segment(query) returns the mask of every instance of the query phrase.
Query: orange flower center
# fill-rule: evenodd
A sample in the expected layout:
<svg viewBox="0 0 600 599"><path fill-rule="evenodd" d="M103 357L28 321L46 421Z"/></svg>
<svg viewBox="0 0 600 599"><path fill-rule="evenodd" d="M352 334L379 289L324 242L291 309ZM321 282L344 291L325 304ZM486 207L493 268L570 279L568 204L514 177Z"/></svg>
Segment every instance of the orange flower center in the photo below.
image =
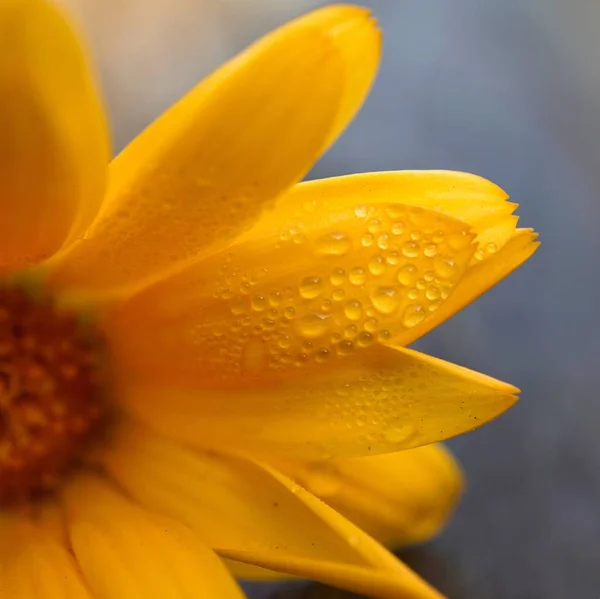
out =
<svg viewBox="0 0 600 599"><path fill-rule="evenodd" d="M103 416L103 390L100 357L101 340L93 327L82 323L75 313L59 309L50 299L38 300L19 287L0 285L0 504L28 501L53 490L62 477L82 456L84 447Z"/></svg>

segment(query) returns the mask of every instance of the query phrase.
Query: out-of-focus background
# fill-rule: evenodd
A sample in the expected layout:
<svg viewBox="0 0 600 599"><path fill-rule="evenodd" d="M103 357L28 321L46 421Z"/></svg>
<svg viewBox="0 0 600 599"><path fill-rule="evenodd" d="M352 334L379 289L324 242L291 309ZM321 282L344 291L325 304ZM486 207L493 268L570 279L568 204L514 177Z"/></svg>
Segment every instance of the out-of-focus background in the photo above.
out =
<svg viewBox="0 0 600 599"><path fill-rule="evenodd" d="M511 382L523 389L522 401L499 421L448 443L463 462L471 488L451 525L435 543L402 553L407 562L450 597L465 599L555 599L600 597L600 270L600 40L600 3L584 0L551 3L546 0L426 0L418 1L362 0L377 15L384 31L384 57L377 85L361 114L333 149L319 163L310 177L389 169L445 168L471 171L496 181L519 203L523 225L539 229L543 245L534 258L508 280L417 344L423 350ZM320 3L300 0L64 0L80 18L99 67L118 149L209 70L275 25ZM302 599L351 597L323 586L251 588L252 596Z"/></svg>

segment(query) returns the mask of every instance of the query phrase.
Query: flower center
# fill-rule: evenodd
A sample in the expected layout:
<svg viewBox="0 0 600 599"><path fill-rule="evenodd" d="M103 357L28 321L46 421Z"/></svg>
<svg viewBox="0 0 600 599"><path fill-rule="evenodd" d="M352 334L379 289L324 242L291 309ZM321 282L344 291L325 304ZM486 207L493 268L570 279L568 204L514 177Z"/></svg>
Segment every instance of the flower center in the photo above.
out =
<svg viewBox="0 0 600 599"><path fill-rule="evenodd" d="M103 414L100 339L93 327L82 323L76 313L60 309L49 299L38 300L19 287L0 284L0 505L31 500L52 491L68 469L81 459L84 447Z"/></svg>

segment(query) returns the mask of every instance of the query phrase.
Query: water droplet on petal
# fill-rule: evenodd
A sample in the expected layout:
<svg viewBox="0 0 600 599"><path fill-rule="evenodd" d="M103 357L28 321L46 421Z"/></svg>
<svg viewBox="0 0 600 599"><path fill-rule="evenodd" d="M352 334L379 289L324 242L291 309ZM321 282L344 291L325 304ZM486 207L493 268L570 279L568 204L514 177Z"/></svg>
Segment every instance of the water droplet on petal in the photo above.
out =
<svg viewBox="0 0 600 599"><path fill-rule="evenodd" d="M405 309L402 320L405 327L411 328L422 322L426 315L426 312L422 305L418 304L411 304Z"/></svg>
<svg viewBox="0 0 600 599"><path fill-rule="evenodd" d="M324 314L316 313L318 314L309 314L304 316L296 321L296 329L300 335L308 339L317 338L325 334L329 328L329 316Z"/></svg>
<svg viewBox="0 0 600 599"><path fill-rule="evenodd" d="M365 283L367 279L367 274L363 267L355 267L350 270L349 275L349 280L351 284L356 285L361 285Z"/></svg>
<svg viewBox="0 0 600 599"><path fill-rule="evenodd" d="M344 313L346 317L350 320L355 321L359 320L362 316L362 305L360 301L356 300L350 300L345 304L344 309Z"/></svg>
<svg viewBox="0 0 600 599"><path fill-rule="evenodd" d="M322 280L318 277L305 277L302 281L299 288L299 292L301 297L305 299L313 299L317 297L322 293L323 287Z"/></svg>
<svg viewBox="0 0 600 599"><path fill-rule="evenodd" d="M399 308L401 301L401 295L396 288L380 286L371 294L370 298L375 309L382 314L389 315L394 313Z"/></svg>
<svg viewBox="0 0 600 599"><path fill-rule="evenodd" d="M344 232L332 232L324 235L317 240L315 247L315 254L324 256L328 255L335 256L342 256L349 252L352 248L352 243L349 237Z"/></svg>

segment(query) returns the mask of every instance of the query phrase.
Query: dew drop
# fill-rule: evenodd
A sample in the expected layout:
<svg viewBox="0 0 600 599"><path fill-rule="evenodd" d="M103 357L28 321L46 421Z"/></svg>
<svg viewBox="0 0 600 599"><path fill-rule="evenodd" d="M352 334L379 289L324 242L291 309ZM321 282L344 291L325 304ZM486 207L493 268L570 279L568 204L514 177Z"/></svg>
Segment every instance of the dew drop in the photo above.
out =
<svg viewBox="0 0 600 599"><path fill-rule="evenodd" d="M330 276L330 282L334 285L342 285L345 280L346 273L343 268L335 268L332 272Z"/></svg>
<svg viewBox="0 0 600 599"><path fill-rule="evenodd" d="M388 329L383 329L377 333L377 341L381 343L388 342L391 338L391 333Z"/></svg>
<svg viewBox="0 0 600 599"><path fill-rule="evenodd" d="M336 301L341 301L345 297L345 293L344 289L338 288L333 291L332 296L333 300Z"/></svg>
<svg viewBox="0 0 600 599"><path fill-rule="evenodd" d="M269 303L272 307L276 307L279 306L282 301L282 296L281 292L277 291L275 291L270 293L268 297L269 301Z"/></svg>
<svg viewBox="0 0 600 599"><path fill-rule="evenodd" d="M417 325L422 322L426 315L426 312L421 304L411 304L404 310L402 321L405 327L411 328Z"/></svg>
<svg viewBox="0 0 600 599"><path fill-rule="evenodd" d="M474 253L474 258L479 261L483 260L484 256L484 250L480 248L481 249L476 250L475 255Z"/></svg>
<svg viewBox="0 0 600 599"><path fill-rule="evenodd" d="M434 267L436 274L440 277L444 279L449 279L454 275L456 268L456 264L454 260L450 258L446 257L442 257L438 256L434 261Z"/></svg>
<svg viewBox="0 0 600 599"><path fill-rule="evenodd" d="M401 295L396 288L380 286L371 294L370 298L375 309L382 314L389 315L394 313L399 308L401 301Z"/></svg>
<svg viewBox="0 0 600 599"><path fill-rule="evenodd" d="M394 426L390 428L384 430L384 437L389 443L396 444L406 443L408 441L414 436L416 432L415 428L411 425L405 425L403 426Z"/></svg>
<svg viewBox="0 0 600 599"><path fill-rule="evenodd" d="M374 276L380 276L384 274L386 267L383 257L379 256L375 256L369 261L368 266L369 272Z"/></svg>
<svg viewBox="0 0 600 599"><path fill-rule="evenodd" d="M323 287L322 280L318 277L311 276L313 277L305 277L301 282L299 289L300 296L305 299L313 299L319 296L322 292Z"/></svg>
<svg viewBox="0 0 600 599"><path fill-rule="evenodd" d="M491 242L487 244L486 244L485 248L486 252L490 253L491 254L495 253L497 250L498 249L496 244L492 242Z"/></svg>
<svg viewBox="0 0 600 599"><path fill-rule="evenodd" d="M353 339L357 336L358 332L356 325L353 324L348 326L344 329L344 337L348 339Z"/></svg>
<svg viewBox="0 0 600 599"><path fill-rule="evenodd" d="M315 357L316 362L321 364L327 362L330 357L330 353L328 349L326 348L321 348L316 352Z"/></svg>
<svg viewBox="0 0 600 599"><path fill-rule="evenodd" d="M392 223L391 231L393 235L402 235L404 232L404 228L405 226L403 222L399 221Z"/></svg>
<svg viewBox="0 0 600 599"><path fill-rule="evenodd" d="M380 233L377 238L377 245L380 249L385 250L389 249L390 236L386 233Z"/></svg>
<svg viewBox="0 0 600 599"><path fill-rule="evenodd" d="M430 258L434 257L437 253L437 245L432 243L431 244L427 244L424 248L423 252L426 257Z"/></svg>
<svg viewBox="0 0 600 599"><path fill-rule="evenodd" d="M285 318L290 319L290 320L294 318L295 314L295 309L291 306L289 306L284 309L283 314Z"/></svg>
<svg viewBox="0 0 600 599"><path fill-rule="evenodd" d="M304 316L296 321L296 329L300 335L308 339L317 338L325 334L329 328L329 319L328 315L318 313L316 314L309 314Z"/></svg>
<svg viewBox="0 0 600 599"><path fill-rule="evenodd" d="M365 348L369 346L374 342L374 338L372 334L363 330L358 336L356 340L357 345L362 348Z"/></svg>
<svg viewBox="0 0 600 599"><path fill-rule="evenodd" d="M265 310L268 306L268 301L264 296L260 295L252 296L251 302L251 306L253 310L257 311L261 311Z"/></svg>
<svg viewBox="0 0 600 599"><path fill-rule="evenodd" d="M415 258L419 256L419 250L420 252L419 244L414 241L408 241L403 244L402 249L402 253L405 257L410 258Z"/></svg>
<svg viewBox="0 0 600 599"><path fill-rule="evenodd" d="M416 267L412 264L407 264L398 271L396 278L398 282L403 285L408 286L414 285L418 272Z"/></svg>
<svg viewBox="0 0 600 599"><path fill-rule="evenodd" d="M362 316L362 305L360 301L356 300L350 300L345 304L344 309L344 313L347 318L352 321L358 321Z"/></svg>
<svg viewBox="0 0 600 599"><path fill-rule="evenodd" d="M344 340L339 342L336 346L336 350L339 356L347 356L353 353L354 347L353 342L348 340Z"/></svg>
<svg viewBox="0 0 600 599"><path fill-rule="evenodd" d="M365 205L359 205L354 208L354 210L355 216L359 218L365 218L367 215L367 206Z"/></svg>
<svg viewBox="0 0 600 599"><path fill-rule="evenodd" d="M361 237L361 245L364 247L370 247L373 245L374 241L374 237L371 233L367 233Z"/></svg>
<svg viewBox="0 0 600 599"><path fill-rule="evenodd" d="M324 256L328 255L335 256L340 256L344 255L350 251L352 247L351 239L343 232L332 232L324 235L316 241L315 252L318 255Z"/></svg>
<svg viewBox="0 0 600 599"><path fill-rule="evenodd" d="M365 320L363 326L365 330L366 331L370 333L374 333L377 331L379 324L378 319L372 317Z"/></svg>
<svg viewBox="0 0 600 599"><path fill-rule="evenodd" d="M349 275L349 280L351 284L356 285L361 285L365 283L367 278L367 274L363 267L355 267L350 270Z"/></svg>
<svg viewBox="0 0 600 599"><path fill-rule="evenodd" d="M378 219L372 219L368 222L367 227L367 231L372 234L374 234L378 233L381 229L382 224L380 220Z"/></svg>
<svg viewBox="0 0 600 599"><path fill-rule="evenodd" d="M430 300L431 301L435 301L439 299L441 294L439 288L435 286L431 285L426 289L425 294L426 298Z"/></svg>
<svg viewBox="0 0 600 599"><path fill-rule="evenodd" d="M400 259L399 253L396 251L391 251L386 257L386 262L391 265L395 266L399 263Z"/></svg>

